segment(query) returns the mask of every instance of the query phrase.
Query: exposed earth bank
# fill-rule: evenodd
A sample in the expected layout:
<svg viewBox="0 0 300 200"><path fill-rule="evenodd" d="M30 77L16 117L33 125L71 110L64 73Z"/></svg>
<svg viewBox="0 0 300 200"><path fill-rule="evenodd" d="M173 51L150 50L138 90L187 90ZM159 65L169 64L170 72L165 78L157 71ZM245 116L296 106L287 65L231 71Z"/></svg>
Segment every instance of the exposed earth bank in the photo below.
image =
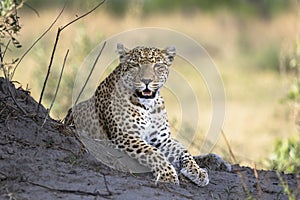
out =
<svg viewBox="0 0 300 200"><path fill-rule="evenodd" d="M281 181L275 171L254 170L248 167L233 166L233 172L209 171L210 184L202 188L196 186L182 177L180 186L160 183L156 186L150 174L132 174L115 171L97 161L84 149L76 137L65 129L60 122L50 118L43 124L47 111L42 106L38 115L36 115L37 103L28 93L21 88L16 89L12 84L0 77L0 199L83 199L166 199L245 199L249 198L266 200L271 199L288 199L287 191L291 192L296 198L300 198L296 175L280 173Z"/></svg>

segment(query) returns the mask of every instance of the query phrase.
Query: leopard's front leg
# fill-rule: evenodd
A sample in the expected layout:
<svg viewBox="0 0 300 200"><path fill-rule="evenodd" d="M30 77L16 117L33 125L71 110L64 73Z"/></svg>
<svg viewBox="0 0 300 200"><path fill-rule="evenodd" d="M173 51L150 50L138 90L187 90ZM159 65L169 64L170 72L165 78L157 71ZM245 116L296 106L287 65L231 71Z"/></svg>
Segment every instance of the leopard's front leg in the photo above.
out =
<svg viewBox="0 0 300 200"><path fill-rule="evenodd" d="M206 170L202 168L200 168L193 158L188 152L184 146L177 141L171 138L170 127L168 122L166 110L164 104L162 97L161 97L156 101L158 102L151 112L151 120L152 126L150 131L146 138L147 142L153 146L159 149L170 162L175 166L179 168L181 173L186 177L199 186L206 186L209 182L208 174Z"/></svg>
<svg viewBox="0 0 300 200"><path fill-rule="evenodd" d="M142 165L150 168L153 173L155 177L156 181L165 182L169 182L179 184L178 176L175 169L169 161L165 158L163 153L158 149L148 144L140 138L138 136L134 136L127 133L120 133L124 136L117 138L111 140L117 148L121 150L126 152L129 156L135 159Z"/></svg>
<svg viewBox="0 0 300 200"><path fill-rule="evenodd" d="M158 143L153 146L158 146L161 151L163 152L170 162L172 162L180 168L180 172L186 177L199 186L206 186L209 182L208 174L206 169L202 168L200 168L193 158L188 152L182 144L175 140L170 137L169 138L164 141L166 142Z"/></svg>

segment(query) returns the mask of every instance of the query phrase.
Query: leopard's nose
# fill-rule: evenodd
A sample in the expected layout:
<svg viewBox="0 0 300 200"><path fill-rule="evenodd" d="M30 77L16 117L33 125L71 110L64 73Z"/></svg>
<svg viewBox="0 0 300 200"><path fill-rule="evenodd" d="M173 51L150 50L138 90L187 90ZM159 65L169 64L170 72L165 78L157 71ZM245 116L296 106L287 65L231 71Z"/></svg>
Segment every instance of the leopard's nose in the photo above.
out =
<svg viewBox="0 0 300 200"><path fill-rule="evenodd" d="M142 82L146 85L147 85L153 81L150 79L141 79Z"/></svg>

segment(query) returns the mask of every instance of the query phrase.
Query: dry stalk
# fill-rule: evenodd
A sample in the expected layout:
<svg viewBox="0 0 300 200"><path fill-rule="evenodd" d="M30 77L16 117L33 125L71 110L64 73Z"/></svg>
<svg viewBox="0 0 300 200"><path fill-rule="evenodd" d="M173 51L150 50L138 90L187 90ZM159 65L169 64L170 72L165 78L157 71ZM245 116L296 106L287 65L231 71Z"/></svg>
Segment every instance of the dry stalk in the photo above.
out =
<svg viewBox="0 0 300 200"><path fill-rule="evenodd" d="M9 94L13 101L19 109L20 110L21 110L24 115L27 115L27 112L19 105L14 96L11 90L11 88L9 84L8 74L7 74L5 69L4 66L3 61L4 63L4 57L10 43L10 41L8 41L8 42L3 53L2 52L1 45L0 48L0 64L3 71L4 77L5 75L5 80Z"/></svg>
<svg viewBox="0 0 300 200"><path fill-rule="evenodd" d="M61 81L61 80L65 66L67 58L69 53L69 49L68 49L64 58L63 64L62 67L59 78L55 92L53 99L49 108L47 112L47 114L41 127L41 129L44 125L46 121L53 106L57 96L57 92L58 93Z"/></svg>
<svg viewBox="0 0 300 200"><path fill-rule="evenodd" d="M236 163L237 163L237 161L235 156L230 145L228 140L227 139L225 132L224 132L222 128L221 133L224 139L229 152L233 162Z"/></svg>
<svg viewBox="0 0 300 200"><path fill-rule="evenodd" d="M258 191L258 195L259 199L262 199L262 191L261 186L259 180L258 173L256 168L256 164L254 162L254 167L253 171L254 169L254 173L256 180L256 186Z"/></svg>
<svg viewBox="0 0 300 200"><path fill-rule="evenodd" d="M42 90L40 96L37 110L36 114L37 113L38 115L41 104L44 93L48 80L51 70L54 57L61 32L66 28L80 19L81 19L86 16L93 12L95 10L102 5L105 1L106 0L104 0L101 2L92 9L84 14L71 21L65 25L61 27L59 27L57 33L55 41L52 52L51 56L50 61L47 72L44 82Z"/></svg>
<svg viewBox="0 0 300 200"><path fill-rule="evenodd" d="M99 59L101 55L106 44L106 40L103 45L96 58L91 70L87 78L87 79L84 84L74 104L75 105L76 105L82 93L86 86L87 82L88 82L95 67L96 66Z"/></svg>
<svg viewBox="0 0 300 200"><path fill-rule="evenodd" d="M80 97L86 86L88 81L89 81L90 78L92 73L93 73L94 69L97 64L100 57L106 44L106 41L105 41L96 58L94 63L93 64L92 69L91 69L87 78L84 84L79 93L77 98L76 99L74 103L74 107L76 105L79 100ZM67 118L64 119L64 124L68 124L70 119L70 118L65 119Z"/></svg>

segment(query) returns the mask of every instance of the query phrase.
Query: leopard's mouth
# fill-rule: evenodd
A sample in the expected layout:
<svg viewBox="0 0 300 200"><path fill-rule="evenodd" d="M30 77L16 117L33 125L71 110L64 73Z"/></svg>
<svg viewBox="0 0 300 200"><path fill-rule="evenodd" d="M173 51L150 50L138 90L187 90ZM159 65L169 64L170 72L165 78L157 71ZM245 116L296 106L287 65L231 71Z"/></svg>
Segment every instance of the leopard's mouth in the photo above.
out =
<svg viewBox="0 0 300 200"><path fill-rule="evenodd" d="M156 91L152 91L147 88L145 90L141 91L136 90L136 92L137 96L141 98L150 99L155 97Z"/></svg>

